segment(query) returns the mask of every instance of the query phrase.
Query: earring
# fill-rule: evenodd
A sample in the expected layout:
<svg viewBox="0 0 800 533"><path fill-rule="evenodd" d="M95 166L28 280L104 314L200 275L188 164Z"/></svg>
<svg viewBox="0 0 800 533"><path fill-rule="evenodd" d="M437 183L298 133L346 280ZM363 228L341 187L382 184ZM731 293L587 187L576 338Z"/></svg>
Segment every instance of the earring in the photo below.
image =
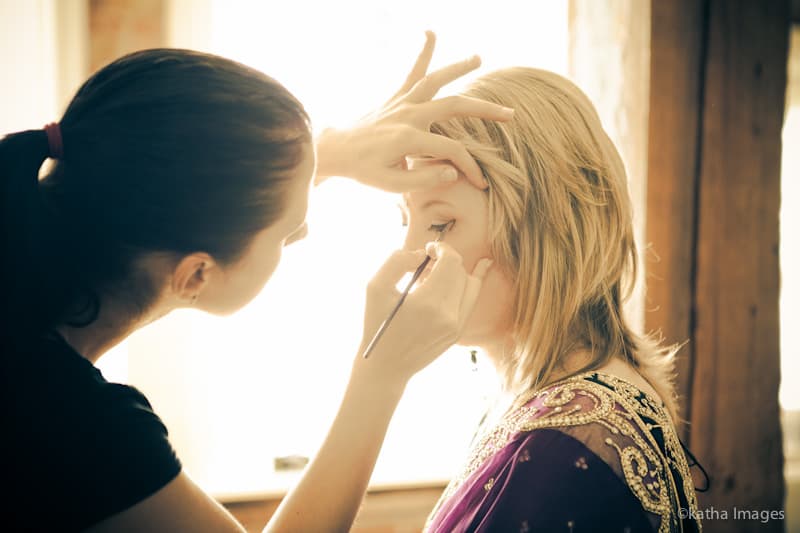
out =
<svg viewBox="0 0 800 533"><path fill-rule="evenodd" d="M475 350L471 350L470 353L470 357L472 365L472 370L473 372L477 371L477 351Z"/></svg>

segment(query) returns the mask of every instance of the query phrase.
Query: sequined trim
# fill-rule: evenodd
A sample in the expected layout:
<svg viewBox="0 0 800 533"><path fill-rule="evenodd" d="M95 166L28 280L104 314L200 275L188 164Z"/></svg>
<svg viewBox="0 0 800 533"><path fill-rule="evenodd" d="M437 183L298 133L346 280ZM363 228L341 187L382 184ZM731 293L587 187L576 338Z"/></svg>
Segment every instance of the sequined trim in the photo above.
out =
<svg viewBox="0 0 800 533"><path fill-rule="evenodd" d="M677 512L681 505L671 466L680 474L682 486L692 516L698 516L698 505L690 471L672 422L663 405L630 383L615 376L595 371L588 371L519 397L514 407L493 427L478 438L460 475L450 482L429 517L425 527L426 532L439 509L484 462L507 445L516 434L542 428L568 427L592 423L602 424L611 434L628 437L617 440L606 438L605 443L616 450L626 482L646 510L661 516L659 533L670 533L682 531L682 521ZM663 453L651 431L656 427L661 428L666 453ZM589 399L593 405L588 409L577 403L569 404L578 397ZM588 379L593 376L612 386L613 390ZM642 417L655 421L655 425L646 423ZM615 402L620 404L624 410L615 409ZM697 527L702 532L702 524L698 518Z"/></svg>

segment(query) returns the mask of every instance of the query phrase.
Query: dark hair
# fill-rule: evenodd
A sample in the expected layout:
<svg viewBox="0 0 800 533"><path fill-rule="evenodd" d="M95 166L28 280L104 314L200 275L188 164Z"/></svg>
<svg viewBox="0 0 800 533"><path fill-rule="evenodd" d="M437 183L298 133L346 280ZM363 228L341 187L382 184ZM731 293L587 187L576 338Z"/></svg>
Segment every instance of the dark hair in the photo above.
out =
<svg viewBox="0 0 800 533"><path fill-rule="evenodd" d="M203 250L223 264L232 264L243 255L255 234L272 224L284 211L288 185L311 140L309 119L301 103L280 84L263 73L222 57L187 50L151 49L124 56L98 71L80 87L60 122L65 154L40 182L39 169L48 155L48 141L44 130L23 131L0 139L0 177L2 185L6 303L14 316L4 324L17 332L41 334L60 324L83 326L97 319L102 294L115 290L142 313L157 298L157 287L134 267L134 261L146 252L163 251L181 255Z"/></svg>

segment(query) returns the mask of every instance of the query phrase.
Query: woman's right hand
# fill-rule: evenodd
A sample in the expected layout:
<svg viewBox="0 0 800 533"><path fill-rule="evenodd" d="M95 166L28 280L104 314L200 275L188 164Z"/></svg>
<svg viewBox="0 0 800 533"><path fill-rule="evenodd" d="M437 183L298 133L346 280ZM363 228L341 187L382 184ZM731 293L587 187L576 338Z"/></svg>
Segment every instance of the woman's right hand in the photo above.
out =
<svg viewBox="0 0 800 533"><path fill-rule="evenodd" d="M369 374L371 383L392 388L403 388L411 377L434 360L458 340L477 300L483 280L492 263L490 259L481 259L471 273L466 271L460 255L447 243L428 243L425 251L396 251L385 263L368 285L363 338L354 366L354 372ZM425 258L427 252L431 257L428 275L422 277L401 307L367 359L362 358L362 354L382 323L397 303L401 295L397 288L398 282L408 273L414 271Z"/></svg>

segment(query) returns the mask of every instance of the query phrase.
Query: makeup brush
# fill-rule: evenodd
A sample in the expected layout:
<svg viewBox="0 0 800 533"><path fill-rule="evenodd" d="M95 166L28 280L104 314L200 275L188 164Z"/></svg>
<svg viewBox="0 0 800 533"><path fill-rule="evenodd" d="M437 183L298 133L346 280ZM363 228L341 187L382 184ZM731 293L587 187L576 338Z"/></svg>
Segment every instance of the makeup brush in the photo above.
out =
<svg viewBox="0 0 800 533"><path fill-rule="evenodd" d="M363 354L363 358L367 358L373 349L377 342L381 337L405 300L411 289L427 266L432 258L428 254L423 261L418 267L414 273L411 279L402 293L397 303L388 316L381 325L369 344ZM456 220L450 220L442 228L434 242L440 242L443 238L446 232L450 230L454 224Z"/></svg>

